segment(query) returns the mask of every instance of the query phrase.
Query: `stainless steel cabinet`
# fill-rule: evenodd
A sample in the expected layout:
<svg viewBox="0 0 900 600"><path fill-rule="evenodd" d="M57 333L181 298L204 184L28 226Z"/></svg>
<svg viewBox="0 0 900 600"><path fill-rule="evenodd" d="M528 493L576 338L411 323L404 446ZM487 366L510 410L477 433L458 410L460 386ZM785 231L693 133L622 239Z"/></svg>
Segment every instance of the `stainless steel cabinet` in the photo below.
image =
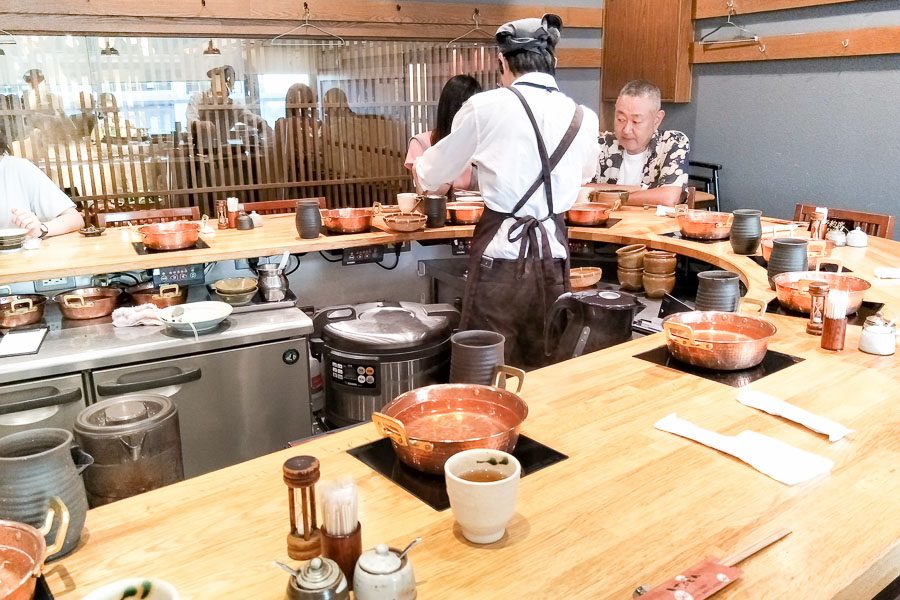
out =
<svg viewBox="0 0 900 600"><path fill-rule="evenodd" d="M87 394L85 393L81 373L37 380L29 382L8 384L0 386L0 436L29 429L49 427L72 430L77 415L86 405Z"/></svg>
<svg viewBox="0 0 900 600"><path fill-rule="evenodd" d="M292 339L127 366L92 371L92 383L95 399L143 391L158 392L171 397L178 407L181 434L185 476L191 477L284 448L290 442L312 434L308 381L308 354L306 338Z"/></svg>

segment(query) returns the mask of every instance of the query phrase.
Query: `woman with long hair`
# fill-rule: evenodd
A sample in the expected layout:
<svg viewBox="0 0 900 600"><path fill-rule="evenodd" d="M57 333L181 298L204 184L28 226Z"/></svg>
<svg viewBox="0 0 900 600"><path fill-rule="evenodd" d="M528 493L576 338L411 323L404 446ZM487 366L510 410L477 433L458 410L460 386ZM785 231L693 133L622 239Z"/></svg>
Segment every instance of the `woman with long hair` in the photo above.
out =
<svg viewBox="0 0 900 600"><path fill-rule="evenodd" d="M411 171L416 158L420 156L430 147L436 144L450 133L453 120L457 113L465 102L472 96L482 91L482 87L476 79L467 75L456 75L447 81L442 90L439 101L435 126L432 130L424 132L415 136L410 140L405 163L406 168ZM473 175L473 171L470 164L451 184L454 189L472 190L477 188L477 180Z"/></svg>

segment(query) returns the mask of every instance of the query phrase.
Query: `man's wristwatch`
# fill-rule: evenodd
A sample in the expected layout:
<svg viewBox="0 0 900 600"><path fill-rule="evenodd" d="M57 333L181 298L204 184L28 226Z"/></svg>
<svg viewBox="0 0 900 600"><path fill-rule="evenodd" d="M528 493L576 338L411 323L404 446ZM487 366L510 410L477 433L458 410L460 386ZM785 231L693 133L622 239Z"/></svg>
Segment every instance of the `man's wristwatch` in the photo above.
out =
<svg viewBox="0 0 900 600"><path fill-rule="evenodd" d="M47 236L49 232L48 228L45 224L41 223L40 228L41 233L38 237L38 239L43 239Z"/></svg>

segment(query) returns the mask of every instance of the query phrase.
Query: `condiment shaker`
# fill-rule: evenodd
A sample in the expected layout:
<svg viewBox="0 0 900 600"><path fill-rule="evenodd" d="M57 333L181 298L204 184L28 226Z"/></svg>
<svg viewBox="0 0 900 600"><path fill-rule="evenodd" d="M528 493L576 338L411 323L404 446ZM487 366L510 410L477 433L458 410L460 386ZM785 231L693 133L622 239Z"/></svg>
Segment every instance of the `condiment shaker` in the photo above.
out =
<svg viewBox="0 0 900 600"><path fill-rule="evenodd" d="M347 580L336 563L329 559L322 557L315 557L307 563L290 578L287 588L287 597L291 600L349 600L350 596Z"/></svg>
<svg viewBox="0 0 900 600"><path fill-rule="evenodd" d="M363 553L358 560L354 573L354 593L357 600L414 600L417 596L415 577L412 566L407 555L401 558L401 551L383 544L379 544L374 548Z"/></svg>
<svg viewBox="0 0 900 600"><path fill-rule="evenodd" d="M893 324L887 322L877 314L866 318L859 339L859 350L866 353L885 356L894 354L896 350L896 333Z"/></svg>

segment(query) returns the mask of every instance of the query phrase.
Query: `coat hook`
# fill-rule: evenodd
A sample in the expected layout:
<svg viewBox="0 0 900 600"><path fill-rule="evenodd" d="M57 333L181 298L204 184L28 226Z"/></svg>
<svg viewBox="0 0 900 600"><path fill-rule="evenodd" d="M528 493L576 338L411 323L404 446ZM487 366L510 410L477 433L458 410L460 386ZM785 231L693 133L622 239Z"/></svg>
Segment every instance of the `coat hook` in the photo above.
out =
<svg viewBox="0 0 900 600"><path fill-rule="evenodd" d="M758 45L758 49L760 53L765 53L766 51L766 45L761 43L759 44Z"/></svg>
<svg viewBox="0 0 900 600"><path fill-rule="evenodd" d="M841 41L841 45L845 48L848 48L850 40L848 39L850 38L847 38Z"/></svg>
<svg viewBox="0 0 900 600"><path fill-rule="evenodd" d="M402 7L401 6L398 2L395 7L396 11L400 12Z"/></svg>

